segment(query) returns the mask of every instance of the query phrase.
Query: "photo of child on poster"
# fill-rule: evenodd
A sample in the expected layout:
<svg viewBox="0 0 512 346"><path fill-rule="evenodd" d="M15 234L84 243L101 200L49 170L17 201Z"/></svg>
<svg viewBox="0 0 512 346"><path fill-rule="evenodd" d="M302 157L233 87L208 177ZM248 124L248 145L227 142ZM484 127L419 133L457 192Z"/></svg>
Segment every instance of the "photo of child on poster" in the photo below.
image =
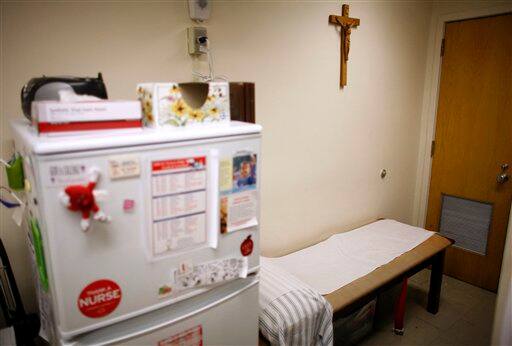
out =
<svg viewBox="0 0 512 346"><path fill-rule="evenodd" d="M257 178L257 154L249 152L238 152L237 154L222 161L220 167L220 183L221 189L220 208L220 232L223 234L240 230L255 226L259 223L257 217L258 207L257 201L258 197L256 188Z"/></svg>
<svg viewBox="0 0 512 346"><path fill-rule="evenodd" d="M233 192L251 189L256 189L257 155L255 154L247 154L233 157Z"/></svg>
<svg viewBox="0 0 512 346"><path fill-rule="evenodd" d="M220 228L221 234L227 233L228 231L228 198L229 197L225 196L220 199Z"/></svg>

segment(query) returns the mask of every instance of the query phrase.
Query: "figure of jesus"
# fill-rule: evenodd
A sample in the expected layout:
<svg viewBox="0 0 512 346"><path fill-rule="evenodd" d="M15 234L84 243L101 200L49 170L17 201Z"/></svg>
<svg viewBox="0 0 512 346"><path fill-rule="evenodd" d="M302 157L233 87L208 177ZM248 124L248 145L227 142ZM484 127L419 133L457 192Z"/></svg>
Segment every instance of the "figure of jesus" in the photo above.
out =
<svg viewBox="0 0 512 346"><path fill-rule="evenodd" d="M332 15L329 16L329 23L334 24L340 26L341 41L341 45L340 50L342 56L340 60L341 64L340 69L340 87L346 86L347 64L350 48L350 41L351 29L358 26L360 22L360 20L356 18L349 18L349 6L345 4L342 7L342 16Z"/></svg>

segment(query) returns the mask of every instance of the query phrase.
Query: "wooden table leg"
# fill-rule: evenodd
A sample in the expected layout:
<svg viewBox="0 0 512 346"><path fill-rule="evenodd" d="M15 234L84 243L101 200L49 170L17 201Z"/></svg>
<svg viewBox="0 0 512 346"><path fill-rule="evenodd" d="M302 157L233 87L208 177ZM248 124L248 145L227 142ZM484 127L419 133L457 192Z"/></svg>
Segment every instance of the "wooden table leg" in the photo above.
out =
<svg viewBox="0 0 512 346"><path fill-rule="evenodd" d="M431 269L430 286L428 296L427 311L433 314L437 313L439 309L440 298L442 282L445 251L443 251L434 256L432 263Z"/></svg>

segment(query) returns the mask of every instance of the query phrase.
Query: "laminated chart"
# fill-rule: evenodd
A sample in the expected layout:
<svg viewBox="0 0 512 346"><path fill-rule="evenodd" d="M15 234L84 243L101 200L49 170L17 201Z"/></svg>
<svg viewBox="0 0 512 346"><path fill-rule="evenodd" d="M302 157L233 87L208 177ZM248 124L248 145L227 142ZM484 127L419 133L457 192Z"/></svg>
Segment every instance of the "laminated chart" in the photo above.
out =
<svg viewBox="0 0 512 346"><path fill-rule="evenodd" d="M206 242L206 187L207 183L206 168L206 156L153 161L151 165L151 191L152 245L153 255L158 256L171 251L175 251L193 247Z"/></svg>

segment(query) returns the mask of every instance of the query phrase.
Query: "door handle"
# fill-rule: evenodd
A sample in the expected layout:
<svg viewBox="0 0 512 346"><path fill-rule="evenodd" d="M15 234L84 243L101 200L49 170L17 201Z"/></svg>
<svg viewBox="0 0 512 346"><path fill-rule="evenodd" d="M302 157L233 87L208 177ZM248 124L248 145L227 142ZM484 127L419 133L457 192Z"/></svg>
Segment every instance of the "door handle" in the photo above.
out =
<svg viewBox="0 0 512 346"><path fill-rule="evenodd" d="M509 180L509 177L507 173L502 173L497 176L497 183L499 184L503 184Z"/></svg>

